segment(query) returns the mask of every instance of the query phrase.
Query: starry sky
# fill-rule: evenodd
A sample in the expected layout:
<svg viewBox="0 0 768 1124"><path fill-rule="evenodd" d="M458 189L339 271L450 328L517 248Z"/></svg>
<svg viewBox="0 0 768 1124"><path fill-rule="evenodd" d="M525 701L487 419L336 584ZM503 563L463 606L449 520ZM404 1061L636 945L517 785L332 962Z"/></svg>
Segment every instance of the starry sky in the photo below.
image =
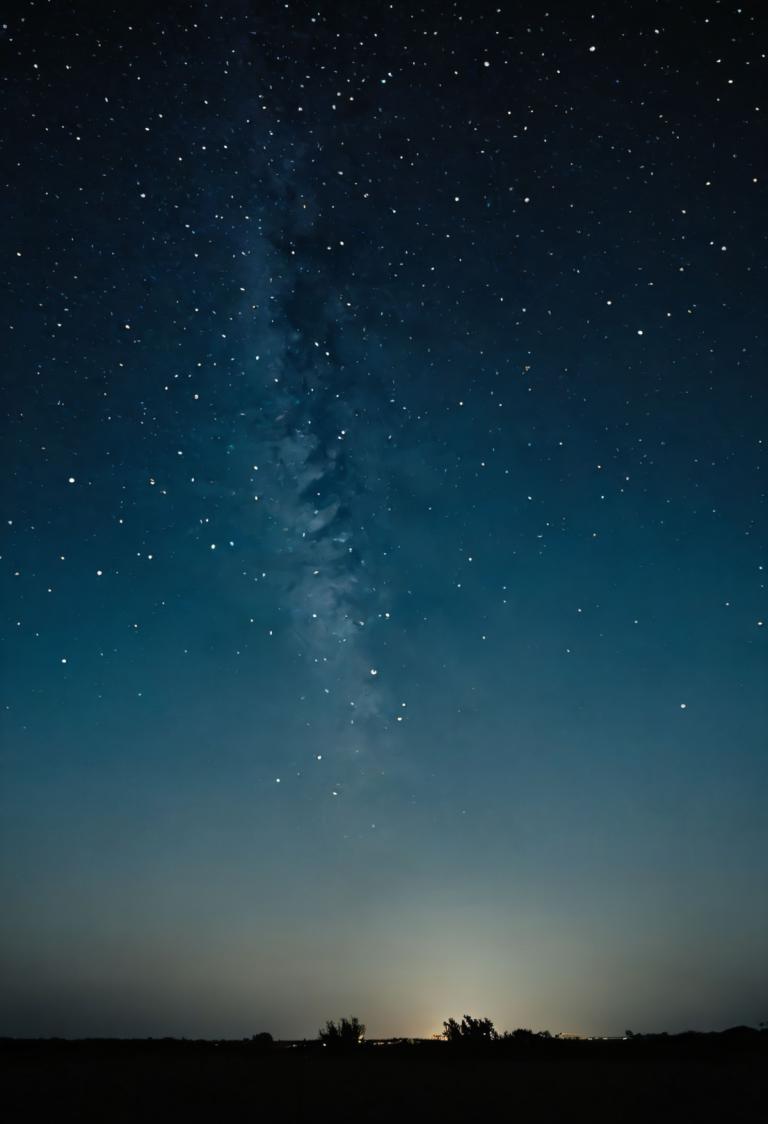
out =
<svg viewBox="0 0 768 1124"><path fill-rule="evenodd" d="M764 500L766 227L761 172L760 80L765 37L758 4L729 2L457 3L77 3L13 4L0 31L5 135L2 164L3 501L2 1034L30 1035L313 1036L326 1018L356 1013L374 1035L429 1035L466 1011L506 1026L588 1033L719 1027L768 1018L766 547Z"/></svg>

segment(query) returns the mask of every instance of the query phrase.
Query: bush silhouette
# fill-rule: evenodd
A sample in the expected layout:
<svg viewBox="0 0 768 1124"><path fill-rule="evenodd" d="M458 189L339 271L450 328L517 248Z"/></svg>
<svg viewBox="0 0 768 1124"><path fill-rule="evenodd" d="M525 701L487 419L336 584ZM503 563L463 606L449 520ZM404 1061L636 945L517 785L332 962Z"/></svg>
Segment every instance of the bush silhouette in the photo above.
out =
<svg viewBox="0 0 768 1124"><path fill-rule="evenodd" d="M465 1014L460 1024L455 1019L451 1018L443 1023L444 1027L444 1036L450 1044L480 1044L495 1041L499 1037L491 1020L487 1018L477 1019Z"/></svg>
<svg viewBox="0 0 768 1124"><path fill-rule="evenodd" d="M343 1017L339 1020L338 1024L331 1020L327 1021L325 1028L319 1031L320 1040L326 1046L338 1049L352 1048L359 1046L364 1037L366 1028L355 1016L349 1018Z"/></svg>

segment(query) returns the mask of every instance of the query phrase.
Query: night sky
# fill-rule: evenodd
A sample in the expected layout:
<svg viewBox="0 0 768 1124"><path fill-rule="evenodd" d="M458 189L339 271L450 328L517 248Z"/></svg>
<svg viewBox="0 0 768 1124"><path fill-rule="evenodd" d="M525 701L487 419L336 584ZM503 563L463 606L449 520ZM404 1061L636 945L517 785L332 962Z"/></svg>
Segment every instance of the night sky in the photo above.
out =
<svg viewBox="0 0 768 1124"><path fill-rule="evenodd" d="M4 495L2 821L3 1035L314 1036L325 1019L355 1013L374 1035L430 1035L464 1011L514 1026L589 1034L716 1028L768 1019L767 619L765 505L766 242L760 115L764 35L756 2L485 3L79 3L12 4L3 26L2 282Z"/></svg>

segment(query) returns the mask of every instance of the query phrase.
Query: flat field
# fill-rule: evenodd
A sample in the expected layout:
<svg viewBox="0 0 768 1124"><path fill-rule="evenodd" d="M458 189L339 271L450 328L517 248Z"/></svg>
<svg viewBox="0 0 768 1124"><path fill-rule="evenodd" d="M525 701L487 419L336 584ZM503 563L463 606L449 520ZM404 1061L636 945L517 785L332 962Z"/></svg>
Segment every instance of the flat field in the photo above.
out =
<svg viewBox="0 0 768 1124"><path fill-rule="evenodd" d="M575 1119L655 1122L717 1120L727 1124L760 1120L768 1102L768 1037L764 1034L727 1044L718 1036L688 1043L605 1042L557 1043L532 1049L505 1048L503 1044L475 1051L434 1043L361 1047L350 1054L334 1054L312 1044L261 1049L248 1043L206 1043L169 1041L5 1042L1 1044L0 1114L10 1124L39 1121L135 1124L158 1121L212 1122L322 1122L370 1124L394 1121L531 1122Z"/></svg>

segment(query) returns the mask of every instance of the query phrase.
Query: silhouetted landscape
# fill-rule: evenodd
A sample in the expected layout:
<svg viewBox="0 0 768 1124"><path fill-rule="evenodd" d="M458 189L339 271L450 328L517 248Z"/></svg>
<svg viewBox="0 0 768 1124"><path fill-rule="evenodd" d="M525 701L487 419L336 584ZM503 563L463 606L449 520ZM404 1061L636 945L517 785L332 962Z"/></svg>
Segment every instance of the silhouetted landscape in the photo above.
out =
<svg viewBox="0 0 768 1124"><path fill-rule="evenodd" d="M448 1019L442 1039L364 1039L364 1026L354 1019L329 1022L316 1039L276 1041L265 1031L243 1040L133 1039L3 1039L3 1116L14 1122L37 1120L126 1122L163 1120L208 1121L293 1121L381 1122L393 1120L445 1121L590 1119L631 1121L694 1120L757 1121L764 1108L768 1067L768 1028L735 1027L716 1033L626 1034L620 1038L582 1039L520 1029L499 1035L489 1020L464 1017L460 1023Z"/></svg>

